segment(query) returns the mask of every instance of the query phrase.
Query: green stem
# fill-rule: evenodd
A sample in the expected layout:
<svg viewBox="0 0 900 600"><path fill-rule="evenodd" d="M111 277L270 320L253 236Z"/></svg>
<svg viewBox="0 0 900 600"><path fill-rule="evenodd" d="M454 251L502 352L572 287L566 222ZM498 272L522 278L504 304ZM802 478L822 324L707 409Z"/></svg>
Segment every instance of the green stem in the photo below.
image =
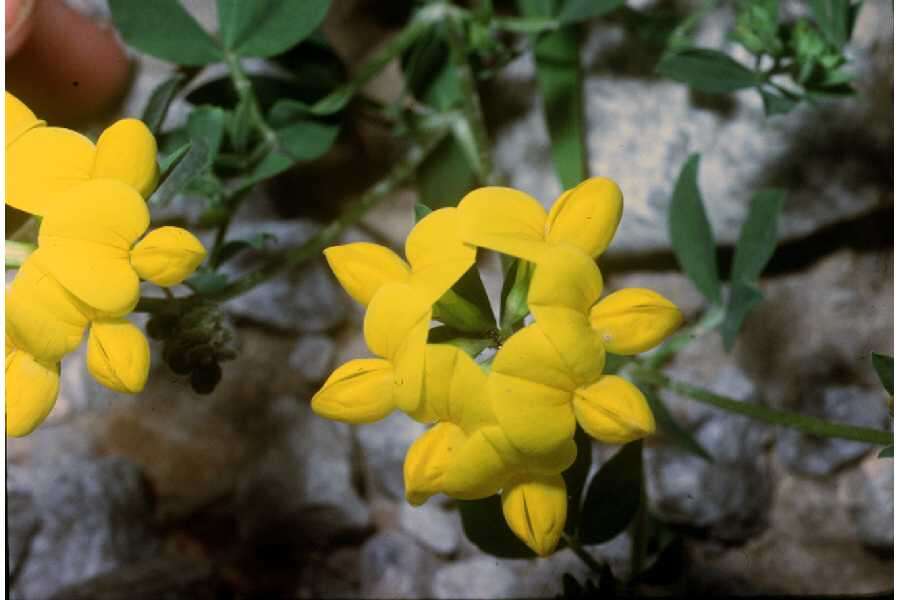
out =
<svg viewBox="0 0 900 600"><path fill-rule="evenodd" d="M475 81L467 56L467 47L462 20L462 15L450 12L448 20L448 41L450 48L450 58L454 67L462 98L462 110L476 149L477 169L480 181L485 185L493 185L498 183L494 169L489 138L486 127Z"/></svg>
<svg viewBox="0 0 900 600"><path fill-rule="evenodd" d="M277 135L265 120L253 89L252 84L243 69L239 57L229 52L225 52L225 60L229 74L240 102L245 102L249 107L249 117L253 125L257 129L264 139L266 144L272 145L277 143Z"/></svg>
<svg viewBox="0 0 900 600"><path fill-rule="evenodd" d="M566 545L594 572L600 574L604 572L603 566L592 556L588 553L576 538L564 532L562 534L562 538Z"/></svg>
<svg viewBox="0 0 900 600"><path fill-rule="evenodd" d="M836 438L857 441L879 445L889 445L893 443L893 434L888 431L837 423L802 414L778 410L747 402L741 402L686 383L675 381L658 371L644 367L638 367L629 371L629 375L634 381L667 388L683 396L732 412L772 424L792 428L813 435L829 438Z"/></svg>
<svg viewBox="0 0 900 600"><path fill-rule="evenodd" d="M643 572L646 559L647 546L648 542L648 531L647 524L648 516L646 490L645 488L646 480L643 470L643 465L641 464L640 472L641 486L640 497L638 509L633 522L632 527L631 571L630 577L633 581Z"/></svg>
<svg viewBox="0 0 900 600"><path fill-rule="evenodd" d="M407 152L406 156L385 176L354 202L346 206L338 217L306 242L284 254L273 257L262 267L231 283L215 294L203 295L195 294L182 299L185 303L198 300L224 301L239 296L287 269L301 264L315 256L332 243L349 227L361 219L368 210L389 196L397 186L408 179L436 146L447 135L445 131L421 143L416 143ZM157 298L141 298L135 312L157 312L165 307L165 300Z"/></svg>

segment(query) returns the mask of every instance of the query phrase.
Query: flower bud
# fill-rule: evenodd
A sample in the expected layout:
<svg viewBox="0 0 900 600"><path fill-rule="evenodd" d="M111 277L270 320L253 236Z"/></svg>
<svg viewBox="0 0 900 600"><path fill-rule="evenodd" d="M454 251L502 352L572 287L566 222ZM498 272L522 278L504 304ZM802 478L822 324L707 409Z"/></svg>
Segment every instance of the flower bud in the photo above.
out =
<svg viewBox="0 0 900 600"><path fill-rule="evenodd" d="M518 476L505 487L502 494L502 504L504 516L511 529L520 539L540 556L547 556L556 549L565 524L567 512L567 496L565 483L561 475L541 476L529 475Z"/></svg>
<svg viewBox="0 0 900 600"><path fill-rule="evenodd" d="M393 368L389 362L381 359L354 359L340 366L328 377L323 386L312 398L312 408L315 413L323 417L349 423L371 423L387 416L394 408L393 392Z"/></svg>
<svg viewBox="0 0 900 600"><path fill-rule="evenodd" d="M145 337L137 327L124 319L95 321L91 324L87 353L87 364L90 372L97 381L110 389L131 394L140 392L146 383L150 362L149 345Z"/></svg>
<svg viewBox="0 0 900 600"><path fill-rule="evenodd" d="M652 290L640 288L627 288L611 294L595 305L590 312L591 327L600 333L607 351L622 355L632 355L649 350L660 343L682 324L682 315L676 306L664 297Z"/></svg>
<svg viewBox="0 0 900 600"><path fill-rule="evenodd" d="M163 287L169 287L180 283L194 272L206 256L206 250L197 238L186 230L176 227L166 226L149 232L131 251L130 258L132 266L141 278Z"/></svg>
<svg viewBox="0 0 900 600"><path fill-rule="evenodd" d="M629 381L614 375L606 375L589 387L576 389L574 404L575 415L578 422L590 436L603 442L613 444L622 444L648 436L655 431L655 420L643 393Z"/></svg>

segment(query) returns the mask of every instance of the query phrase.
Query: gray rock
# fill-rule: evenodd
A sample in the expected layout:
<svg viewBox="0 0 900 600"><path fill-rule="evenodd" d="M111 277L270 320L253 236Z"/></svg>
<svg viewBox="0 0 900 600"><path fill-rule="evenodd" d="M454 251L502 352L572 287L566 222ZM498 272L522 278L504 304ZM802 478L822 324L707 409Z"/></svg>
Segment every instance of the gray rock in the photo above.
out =
<svg viewBox="0 0 900 600"><path fill-rule="evenodd" d="M893 522L893 459L879 459L875 458L865 462L854 475L848 488L850 499L850 511L851 517L856 526L860 538L864 544L870 547L886 550L893 550Z"/></svg>
<svg viewBox="0 0 900 600"><path fill-rule="evenodd" d="M368 506L361 499L353 484L352 443L348 426L321 418L313 414L308 404L291 397L281 397L271 410L269 418L281 422L281 429L272 431L267 447L246 470L246 477L238 486L238 502L242 533L245 538L276 535L280 538L302 540L315 546L324 545L336 537L363 533L369 527L371 516Z"/></svg>
<svg viewBox="0 0 900 600"><path fill-rule="evenodd" d="M41 525L41 521L26 470L14 465L8 465L6 473L7 477L6 495L7 517L7 549L8 553L10 585L14 584L16 576L23 566L33 539Z"/></svg>
<svg viewBox="0 0 900 600"><path fill-rule="evenodd" d="M278 329L293 332L322 332L333 328L346 319L349 301L322 258L314 258L298 269L289 270L227 303L228 310L236 316ZM239 277L261 266L266 255L300 245L311 237L320 227L308 221L260 221L244 223L235 226L228 239L248 239L260 233L269 233L275 236L275 241L267 245L264 251L247 251L227 264L224 270L230 278Z"/></svg>
<svg viewBox="0 0 900 600"><path fill-rule="evenodd" d="M106 457L90 461L71 462L58 469L49 463L32 470L31 493L41 525L31 544L13 591L13 597L27 599L48 598L61 588L153 555L159 550L159 539L153 525L153 501L141 470L131 462L117 457Z"/></svg>
<svg viewBox="0 0 900 600"><path fill-rule="evenodd" d="M749 91L710 99L697 98L685 85L651 75L654 65L645 59L650 53L636 53L631 49L642 42L628 35L622 22L608 19L593 22L584 42L586 140L590 174L613 177L622 188L626 202L624 216L608 255L614 257L670 251L665 214L679 170L691 153L701 152L700 185L717 241L728 244L735 242L752 193L763 186L790 184L791 191L779 226L782 239L802 237L824 226L871 211L890 196L890 180L884 177L891 155L889 128L881 126L890 117L879 98L891 92L891 60L881 58L892 39L890 3L865 2L851 46L861 94L855 98L799 109L786 116L766 119L758 94ZM508 67L485 100L500 122L493 157L511 186L522 189L549 206L561 191L550 157L550 145L536 88L532 55L527 52ZM722 9L702 20L701 43L721 48L723 33L733 24L731 10ZM736 43L725 48L739 56Z"/></svg>
<svg viewBox="0 0 900 600"><path fill-rule="evenodd" d="M304 379L312 383L322 382L328 375L332 367L336 351L335 342L330 336L312 334L303 336L296 345L288 358L288 365L299 372Z"/></svg>
<svg viewBox="0 0 900 600"><path fill-rule="evenodd" d="M362 425L355 429L369 483L374 492L396 499L404 499L403 465L408 447L427 429L424 425L413 420L403 413L396 411L377 423Z"/></svg>
<svg viewBox="0 0 900 600"><path fill-rule="evenodd" d="M506 598L514 595L517 579L515 572L496 558L486 556L471 558L444 566L435 573L431 585L431 596L440 599L470 599Z"/></svg>
<svg viewBox="0 0 900 600"><path fill-rule="evenodd" d="M871 444L808 435L792 429L780 428L776 448L779 460L793 471L810 476L821 476L831 473L864 455L871 449ZM823 389L814 388L803 393L801 404L802 412L835 422L875 428L884 428L889 420L889 414L883 391L866 389L858 386L842 386Z"/></svg>
<svg viewBox="0 0 900 600"><path fill-rule="evenodd" d="M322 561L312 561L306 560L301 576L301 582L296 591L296 595L290 597L317 599L333 599L360 598L360 569L361 551L358 546L340 548L332 552Z"/></svg>
<svg viewBox="0 0 900 600"><path fill-rule="evenodd" d="M647 448L645 454L648 500L653 511L665 520L710 529L714 536L727 540L741 540L760 530L771 501L772 487L765 451L772 435L766 426L747 418L724 412L691 400L683 399L665 394L673 412L693 434L698 443L708 450L714 459L712 463L678 448L665 445ZM700 377L690 379L697 385L704 385L713 391L746 402L759 400L756 388L738 368L726 365L718 371L709 384Z"/></svg>
<svg viewBox="0 0 900 600"><path fill-rule="evenodd" d="M403 501L399 513L400 526L407 533L430 550L439 555L448 556L454 553L459 545L459 534L456 514L447 512L438 506L439 498L435 498L420 507L414 507Z"/></svg>
<svg viewBox="0 0 900 600"><path fill-rule="evenodd" d="M426 584L431 561L425 550L413 540L400 533L388 531L378 534L370 539L363 545L360 560L360 577L361 595L365 598L413 598L426 596Z"/></svg>

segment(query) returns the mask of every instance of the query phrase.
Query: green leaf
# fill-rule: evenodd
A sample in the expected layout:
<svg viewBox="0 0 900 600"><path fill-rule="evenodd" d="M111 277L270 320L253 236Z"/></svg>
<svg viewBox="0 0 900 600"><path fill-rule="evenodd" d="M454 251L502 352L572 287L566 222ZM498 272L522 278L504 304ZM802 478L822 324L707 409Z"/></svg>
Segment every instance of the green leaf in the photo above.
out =
<svg viewBox="0 0 900 600"><path fill-rule="evenodd" d="M495 327L494 320L489 308L487 312L479 305L458 293L455 287L447 292L434 304L432 318L459 331L480 335L485 334Z"/></svg>
<svg viewBox="0 0 900 600"><path fill-rule="evenodd" d="M254 168L250 174L241 181L240 187L247 187L263 180L270 178L287 170L298 162L309 161L320 157L331 148L337 137L340 128L336 125L326 124L319 121L304 120L276 130L278 145Z"/></svg>
<svg viewBox="0 0 900 600"><path fill-rule="evenodd" d="M179 162L190 149L191 145L190 140L168 154L159 159L159 169L163 179L167 176L172 167Z"/></svg>
<svg viewBox="0 0 900 600"><path fill-rule="evenodd" d="M775 116L788 113L794 109L799 103L798 99L792 98L779 93L772 93L760 88L760 94L763 100L764 108L766 116Z"/></svg>
<svg viewBox="0 0 900 600"><path fill-rule="evenodd" d="M883 448L878 454L878 458L893 458L893 445Z"/></svg>
<svg viewBox="0 0 900 600"><path fill-rule="evenodd" d="M163 206L189 185L194 179L207 168L209 151L204 140L199 138L191 141L190 149L169 172L168 176L162 181L148 201L152 206Z"/></svg>
<svg viewBox="0 0 900 600"><path fill-rule="evenodd" d="M223 60L223 53L215 40L191 17L178 0L158 0L146 1L122 0L109 0L109 6L114 24L127 44L143 52L176 64L199 66Z"/></svg>
<svg viewBox="0 0 900 600"><path fill-rule="evenodd" d="M501 329L505 332L511 332L525 317L529 312L527 301L527 296L534 267L533 263L519 259L510 262L504 278L500 301Z"/></svg>
<svg viewBox="0 0 900 600"><path fill-rule="evenodd" d="M486 553L501 558L535 558L535 553L517 537L507 525L502 509L501 497L497 494L484 499L471 501L458 500L457 503L466 537L481 550Z"/></svg>
<svg viewBox="0 0 900 600"><path fill-rule="evenodd" d="M218 11L220 34L226 49L240 56L265 58L283 52L309 36L323 22L331 0L218 0Z"/></svg>
<svg viewBox="0 0 900 600"><path fill-rule="evenodd" d="M562 6L558 17L560 22L564 24L576 23L593 18L602 16L617 9L625 4L625 0L563 0Z"/></svg>
<svg viewBox="0 0 900 600"><path fill-rule="evenodd" d="M759 76L753 71L745 67L724 53L712 49L700 48L688 48L667 54L656 67L656 72L663 76L685 83L697 91L714 94L721 93L728 93L755 86L761 82Z"/></svg>
<svg viewBox="0 0 900 600"><path fill-rule="evenodd" d="M671 243L677 259L682 269L694 283L700 292L713 304L721 304L721 292L716 259L715 243L697 182L700 156L693 153L685 163L677 180L668 214Z"/></svg>
<svg viewBox="0 0 900 600"><path fill-rule="evenodd" d="M566 486L568 500L565 532L571 535L576 535L580 522L581 499L586 481L592 462L592 446L590 437L586 434L580 426L576 426L576 430L574 438L577 450L575 462L562 473Z"/></svg>
<svg viewBox="0 0 900 600"><path fill-rule="evenodd" d="M197 294L206 295L210 295L215 294L223 290L227 284L227 277L221 273L204 268L199 271L183 282Z"/></svg>
<svg viewBox="0 0 900 600"><path fill-rule="evenodd" d="M785 191L780 189L763 189L753 195L748 215L742 226L731 267L731 282L755 282L774 253L777 243L778 219L785 201Z"/></svg>
<svg viewBox="0 0 900 600"><path fill-rule="evenodd" d="M250 249L263 250L267 242L275 241L277 238L269 233L263 232L246 239L229 240L222 246L217 258L217 265L224 263L244 250Z"/></svg>
<svg viewBox="0 0 900 600"><path fill-rule="evenodd" d="M226 112L221 108L213 106L202 106L194 109L188 117L187 128L192 140L202 139L206 145L208 152L207 166L211 166L219 152L225 132L226 120Z"/></svg>
<svg viewBox="0 0 900 600"><path fill-rule="evenodd" d="M744 281L739 281L732 284L724 320L721 326L720 330L726 351L730 351L746 317L753 308L763 300L763 294L751 283Z"/></svg>
<svg viewBox="0 0 900 600"><path fill-rule="evenodd" d="M851 9L849 0L809 0L810 8L818 26L829 42L836 48L842 48L848 40L850 28Z"/></svg>
<svg viewBox="0 0 900 600"><path fill-rule="evenodd" d="M475 359L480 353L493 344L493 340L488 338L469 337L465 332L461 332L446 325L442 325L431 328L428 333L428 344L448 344L459 348Z"/></svg>
<svg viewBox="0 0 900 600"><path fill-rule="evenodd" d="M416 223L432 212L432 209L425 205L417 202L414 207L414 219Z"/></svg>
<svg viewBox="0 0 900 600"><path fill-rule="evenodd" d="M600 544L610 540L626 529L639 509L642 490L642 441L636 441L625 445L597 471L590 483L582 509L582 520L580 530L580 540L587 544Z"/></svg>
<svg viewBox="0 0 900 600"><path fill-rule="evenodd" d="M886 355L873 352L871 356L872 365L876 372L882 385L889 395L893 396L893 357Z"/></svg>
<svg viewBox="0 0 900 600"><path fill-rule="evenodd" d="M569 27L540 36L534 40L534 53L537 66L537 76L542 98L544 116L551 142L551 154L557 174L564 189L572 188L587 177L587 157L583 134L585 129L583 99L582 71L580 61L579 34L577 28ZM527 17L551 17L547 3L538 0L519 0L518 4L521 13ZM569 10L576 11L580 7L585 8L587 4L606 5L605 1L591 3L574 1Z"/></svg>
<svg viewBox="0 0 900 600"><path fill-rule="evenodd" d="M182 86L186 79L185 75L177 73L160 83L154 90L151 95L143 112L141 119L154 134L158 134L164 121L170 105L175 96Z"/></svg>
<svg viewBox="0 0 900 600"><path fill-rule="evenodd" d="M679 425L663 402L651 387L640 385L639 387L646 398L655 418L657 426L665 438L683 449L711 463L715 461L701 444L694 438L692 434Z"/></svg>

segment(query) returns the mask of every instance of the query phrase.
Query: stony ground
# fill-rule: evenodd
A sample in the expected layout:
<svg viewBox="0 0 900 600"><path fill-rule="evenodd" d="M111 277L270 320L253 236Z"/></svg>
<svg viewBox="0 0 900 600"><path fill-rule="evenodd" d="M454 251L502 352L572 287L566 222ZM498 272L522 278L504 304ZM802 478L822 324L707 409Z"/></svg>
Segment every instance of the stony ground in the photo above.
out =
<svg viewBox="0 0 900 600"><path fill-rule="evenodd" d="M309 398L334 366L366 352L360 333L361 315L319 261L227 305L241 339L241 357L226 365L224 380L212 396L197 396L156 357L149 385L136 399L111 393L92 383L79 356L67 359L59 404L48 422L28 438L8 441L8 549L14 598L207 598L266 592L284 597L458 598L551 597L561 591L560 576L567 571L583 581L588 570L567 550L541 561L499 560L481 553L465 539L451 501L436 499L415 510L403 502L401 465L407 447L423 428L400 415L370 426L352 427L318 419L309 409ZM640 51L620 23L596 24L585 43L591 173L613 175L626 191L626 218L603 265L608 287L647 286L668 295L691 319L702 311L702 301L668 255L664 215L674 179L688 153L702 151L701 184L719 243L733 243L751 191L765 184L790 188L779 250L763 283L766 300L752 316L730 355L714 336L693 344L668 368L673 376L739 399L874 427L891 426L886 399L869 364L870 351L893 353L892 159L892 14L888 2L868 0L860 18L853 48L861 83L860 98L767 120L752 93L712 106L677 84L647 78ZM683 532L683 571L668 591L692 592L850 594L884 591L893 587L893 460L876 459L873 448L853 442L817 440L665 395L676 418L718 459L712 465L652 438L645 457L651 511ZM297 214L296 203L331 205L367 181L342 182L350 165L383 164L386 133L358 124L331 156L267 189L241 215L239 229L273 231L282 245L295 245L316 231L317 220ZM548 159L546 135L534 101L533 68L526 57L514 62L487 91L497 160L509 182L551 202L558 190ZM351 65L390 30L361 16L372 2L336 2L326 29ZM403 189L346 236L399 246L412 221L413 192ZM625 535L590 550L619 574L627 574L630 539ZM137 112L163 65L145 59L123 112ZM375 82L372 92L389 98L398 88L395 69ZM184 199L165 218L191 219L192 204ZM719 14L702 34L710 44L723 29ZM610 456L611 448L595 447L597 460ZM212 3L187 3L202 14ZM235 268L252 268L253 257Z"/></svg>

